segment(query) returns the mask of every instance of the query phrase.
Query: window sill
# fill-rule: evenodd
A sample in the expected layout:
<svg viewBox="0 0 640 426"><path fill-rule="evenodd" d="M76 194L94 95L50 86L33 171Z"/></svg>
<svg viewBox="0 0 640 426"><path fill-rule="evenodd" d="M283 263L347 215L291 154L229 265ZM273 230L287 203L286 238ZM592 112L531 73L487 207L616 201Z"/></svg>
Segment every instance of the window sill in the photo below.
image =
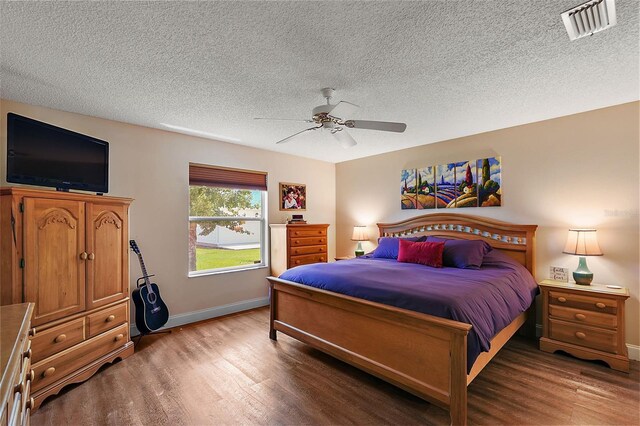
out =
<svg viewBox="0 0 640 426"><path fill-rule="evenodd" d="M258 265L241 268L226 269L216 270L211 270L192 272L188 272L188 278L194 278L213 275L217 275L242 272L248 271L268 268L268 265L261 264L263 265Z"/></svg>

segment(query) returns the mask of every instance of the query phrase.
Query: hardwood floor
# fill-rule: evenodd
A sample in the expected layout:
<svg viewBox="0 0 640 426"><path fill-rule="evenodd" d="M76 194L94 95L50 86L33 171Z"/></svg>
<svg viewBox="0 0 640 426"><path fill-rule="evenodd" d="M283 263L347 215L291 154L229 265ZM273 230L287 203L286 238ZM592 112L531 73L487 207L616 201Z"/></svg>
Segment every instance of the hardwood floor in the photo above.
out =
<svg viewBox="0 0 640 426"><path fill-rule="evenodd" d="M449 417L445 411L282 334L276 344L268 338L268 309L263 308L176 329L173 333L144 338L132 357L106 368L84 383L67 388L56 397L48 399L31 417L34 425L216 424L449 424ZM640 424L638 408L640 394L638 362L633 361L630 374L616 372L598 363L582 361L567 356L547 354L537 350L535 343L515 338L506 345L469 387L469 424Z"/></svg>

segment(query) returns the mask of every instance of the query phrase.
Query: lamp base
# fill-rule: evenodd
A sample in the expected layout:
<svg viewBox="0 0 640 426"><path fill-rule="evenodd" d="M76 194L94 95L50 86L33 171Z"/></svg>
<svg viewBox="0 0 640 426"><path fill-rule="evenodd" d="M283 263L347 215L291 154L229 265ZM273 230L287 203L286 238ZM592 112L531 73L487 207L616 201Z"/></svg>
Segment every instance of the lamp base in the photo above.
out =
<svg viewBox="0 0 640 426"><path fill-rule="evenodd" d="M357 248L356 248L355 252L355 256L358 257L364 255L365 253L362 247L361 242L358 242Z"/></svg>
<svg viewBox="0 0 640 426"><path fill-rule="evenodd" d="M577 269L573 273L573 277L576 283L580 285L590 285L593 279L593 274L588 268L586 262L586 258L581 256L579 259L579 264Z"/></svg>

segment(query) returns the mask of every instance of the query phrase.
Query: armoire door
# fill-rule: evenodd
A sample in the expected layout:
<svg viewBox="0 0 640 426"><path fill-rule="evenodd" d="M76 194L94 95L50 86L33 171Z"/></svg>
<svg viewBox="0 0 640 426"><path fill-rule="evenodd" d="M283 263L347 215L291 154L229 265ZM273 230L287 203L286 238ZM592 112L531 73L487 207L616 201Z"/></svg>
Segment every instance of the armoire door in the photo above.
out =
<svg viewBox="0 0 640 426"><path fill-rule="evenodd" d="M24 198L23 236L24 260L24 289L26 302L35 302L35 308L32 320L32 325L39 325L85 310L85 258L87 254L85 250L85 209L84 202L38 198Z"/></svg>
<svg viewBox="0 0 640 426"><path fill-rule="evenodd" d="M128 295L128 240L127 206L119 204L86 203L87 229L87 250L88 254L87 269L87 309L98 307L122 299Z"/></svg>

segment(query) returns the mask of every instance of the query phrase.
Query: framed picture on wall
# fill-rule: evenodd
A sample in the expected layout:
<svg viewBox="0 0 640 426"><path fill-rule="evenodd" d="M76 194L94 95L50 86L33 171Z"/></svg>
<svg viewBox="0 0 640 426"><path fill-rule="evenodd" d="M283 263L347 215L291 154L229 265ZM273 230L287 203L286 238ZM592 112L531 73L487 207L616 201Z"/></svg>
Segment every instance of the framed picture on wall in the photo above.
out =
<svg viewBox="0 0 640 426"><path fill-rule="evenodd" d="M281 198L280 205L280 211L289 211L293 210L298 211L306 211L306 203L307 199L306 192L306 184L290 183L285 183L281 182L279 185Z"/></svg>

